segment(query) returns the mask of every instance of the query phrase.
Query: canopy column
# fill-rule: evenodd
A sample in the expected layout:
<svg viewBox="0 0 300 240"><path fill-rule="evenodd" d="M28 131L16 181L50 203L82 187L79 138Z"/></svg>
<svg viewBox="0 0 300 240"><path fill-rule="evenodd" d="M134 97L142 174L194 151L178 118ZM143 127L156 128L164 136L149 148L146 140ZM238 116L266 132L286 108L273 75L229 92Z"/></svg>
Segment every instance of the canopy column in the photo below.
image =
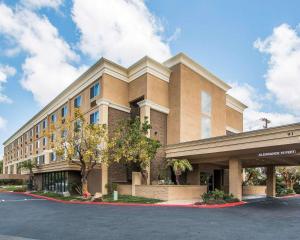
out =
<svg viewBox="0 0 300 240"><path fill-rule="evenodd" d="M276 177L275 166L268 166L267 169L267 175L266 186L267 184L266 193L267 197L275 197L276 195Z"/></svg>
<svg viewBox="0 0 300 240"><path fill-rule="evenodd" d="M242 165L238 158L233 158L229 160L229 193L234 195L234 197L239 198L237 199L242 200Z"/></svg>

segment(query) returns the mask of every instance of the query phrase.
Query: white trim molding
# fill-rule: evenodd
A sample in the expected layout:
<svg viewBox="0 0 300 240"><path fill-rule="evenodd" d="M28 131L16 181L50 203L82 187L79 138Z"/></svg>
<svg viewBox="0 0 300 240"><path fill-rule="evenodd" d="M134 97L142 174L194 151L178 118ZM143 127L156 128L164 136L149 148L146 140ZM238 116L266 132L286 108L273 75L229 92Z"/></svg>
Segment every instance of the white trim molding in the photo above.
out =
<svg viewBox="0 0 300 240"><path fill-rule="evenodd" d="M226 130L234 133L241 133L242 131L236 129L229 126L226 126Z"/></svg>
<svg viewBox="0 0 300 240"><path fill-rule="evenodd" d="M130 113L131 109L131 108L126 106L114 103L111 101L107 99L101 98L102 99L98 99L96 102L98 106L103 105L107 105L109 107L122 111L129 113Z"/></svg>
<svg viewBox="0 0 300 240"><path fill-rule="evenodd" d="M241 113L243 113L243 112L247 107L247 106L238 100L231 96L227 94L226 95L226 106L227 106Z"/></svg>
<svg viewBox="0 0 300 240"><path fill-rule="evenodd" d="M180 53L176 55L168 60L164 62L164 65L169 68L179 63L181 63L185 65L197 73L204 77L209 81L211 82L225 91L228 91L231 87L226 83L210 72L202 66L193 60L183 53Z"/></svg>
<svg viewBox="0 0 300 240"><path fill-rule="evenodd" d="M146 99L144 100L143 100L139 102L138 103L139 107L148 106L152 109L166 114L169 114L170 111L169 108L162 106L153 102L153 101Z"/></svg>
<svg viewBox="0 0 300 240"><path fill-rule="evenodd" d="M146 73L149 73L167 82L169 82L170 74L171 74L171 70L162 64L154 60L147 56L146 56L128 68L128 75L129 81L127 82L130 82L141 76Z"/></svg>

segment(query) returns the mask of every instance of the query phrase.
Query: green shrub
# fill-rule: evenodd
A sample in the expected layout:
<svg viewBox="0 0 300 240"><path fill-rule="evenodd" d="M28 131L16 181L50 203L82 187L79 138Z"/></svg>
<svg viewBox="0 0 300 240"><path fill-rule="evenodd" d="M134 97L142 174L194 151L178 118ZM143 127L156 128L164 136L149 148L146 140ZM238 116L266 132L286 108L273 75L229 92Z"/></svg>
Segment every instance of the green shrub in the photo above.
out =
<svg viewBox="0 0 300 240"><path fill-rule="evenodd" d="M206 193L203 194L202 197L203 202L207 204L222 204L228 202L236 202L240 201L231 194L225 194L224 191L223 191L216 189L214 191L210 191Z"/></svg>
<svg viewBox="0 0 300 240"><path fill-rule="evenodd" d="M21 188L17 188L12 191L14 192L26 192L27 190L27 188L25 187L19 187Z"/></svg>
<svg viewBox="0 0 300 240"><path fill-rule="evenodd" d="M0 186L11 185L22 185L26 182L24 180L12 179L1 179L0 182Z"/></svg>
<svg viewBox="0 0 300 240"><path fill-rule="evenodd" d="M298 183L297 182L294 186L294 188L293 188L296 194L300 194L300 184Z"/></svg>
<svg viewBox="0 0 300 240"><path fill-rule="evenodd" d="M117 183L112 183L111 185L112 191L117 191L118 185Z"/></svg>
<svg viewBox="0 0 300 240"><path fill-rule="evenodd" d="M288 187L288 189L284 188L283 190L282 188L280 192L277 192L277 196L284 196L288 195L295 194L295 191L293 189L289 189Z"/></svg>

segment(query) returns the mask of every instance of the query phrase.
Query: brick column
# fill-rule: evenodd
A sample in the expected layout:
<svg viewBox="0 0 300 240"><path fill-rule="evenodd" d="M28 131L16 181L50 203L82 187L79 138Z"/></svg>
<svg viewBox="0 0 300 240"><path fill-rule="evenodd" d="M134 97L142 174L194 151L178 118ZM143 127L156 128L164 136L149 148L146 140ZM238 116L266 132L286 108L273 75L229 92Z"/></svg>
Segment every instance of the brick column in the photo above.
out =
<svg viewBox="0 0 300 240"><path fill-rule="evenodd" d="M234 158L229 160L229 193L234 195L234 197L239 198L237 199L242 200L242 166L241 162L237 159Z"/></svg>
<svg viewBox="0 0 300 240"><path fill-rule="evenodd" d="M267 177L266 184L267 188L266 189L266 193L267 197L275 197L276 195L276 177L275 166L268 166L267 169Z"/></svg>
<svg viewBox="0 0 300 240"><path fill-rule="evenodd" d="M108 127L108 107L109 103L105 101L101 101L99 105L99 123L102 124L106 124L106 127ZM103 195L106 195L107 193L108 175L108 166L104 163L102 163L101 166L101 191Z"/></svg>
<svg viewBox="0 0 300 240"><path fill-rule="evenodd" d="M138 104L140 108L140 115L141 123L143 123L147 118L148 123L151 123L150 115L151 111L151 107L149 106L145 100L138 103ZM150 173L151 169L150 166L146 169L148 173L147 184L148 185L150 185L150 177L151 179ZM147 137L151 138L150 137L150 129L147 134ZM150 164L151 166L151 163Z"/></svg>

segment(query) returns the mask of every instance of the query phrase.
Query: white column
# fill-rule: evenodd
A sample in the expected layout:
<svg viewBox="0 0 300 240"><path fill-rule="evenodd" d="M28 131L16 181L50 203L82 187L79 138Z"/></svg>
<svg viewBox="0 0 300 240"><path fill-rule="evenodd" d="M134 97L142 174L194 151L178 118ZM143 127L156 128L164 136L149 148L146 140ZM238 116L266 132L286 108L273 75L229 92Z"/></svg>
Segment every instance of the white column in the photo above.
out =
<svg viewBox="0 0 300 240"><path fill-rule="evenodd" d="M106 127L108 127L108 107L109 103L105 101L101 101L99 105L99 123L102 124L106 124ZM107 164L103 163L101 165L101 191L103 195L106 195L107 193L108 175L108 168Z"/></svg>
<svg viewBox="0 0 300 240"><path fill-rule="evenodd" d="M150 117L151 113L151 108L147 103L145 100L138 103L138 104L140 108L140 117L141 123L144 123L146 119L150 125L151 121ZM148 166L146 170L147 170L148 174L147 183L147 185L150 185L151 177L150 175L151 167L152 166ZM146 136L150 138L150 130L149 130ZM149 164L151 165L151 163Z"/></svg>

